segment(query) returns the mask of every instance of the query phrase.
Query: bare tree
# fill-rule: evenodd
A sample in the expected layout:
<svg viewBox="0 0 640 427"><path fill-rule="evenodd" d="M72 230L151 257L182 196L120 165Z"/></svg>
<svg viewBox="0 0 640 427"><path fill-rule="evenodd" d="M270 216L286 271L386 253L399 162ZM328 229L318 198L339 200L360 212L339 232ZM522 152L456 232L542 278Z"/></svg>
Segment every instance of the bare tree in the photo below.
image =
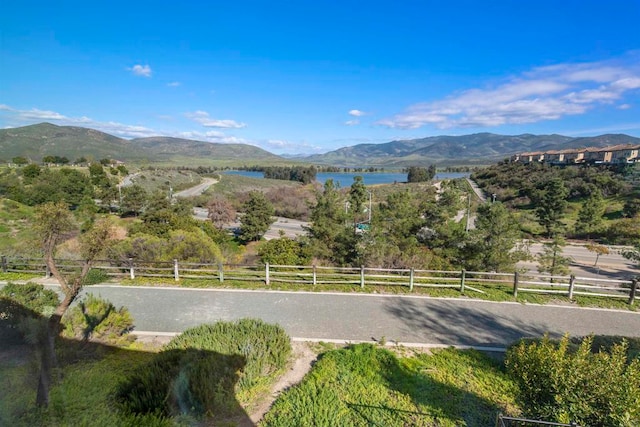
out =
<svg viewBox="0 0 640 427"><path fill-rule="evenodd" d="M208 217L216 228L221 229L236 219L236 211L231 203L227 199L222 196L216 195L207 203Z"/></svg>
<svg viewBox="0 0 640 427"><path fill-rule="evenodd" d="M56 264L55 255L58 244L77 234L77 225L66 204L62 202L44 204L37 207L35 211L34 228L43 244L44 259L49 270L58 282L64 295L63 299L49 318L47 323L46 340L42 349L40 374L36 402L40 406L47 406L49 402L49 391L51 383L51 373L56 364L55 349L55 339L58 335L62 317L79 293L95 259L105 248L107 244L113 237L113 227L110 221L106 219L97 220L87 232L79 236L81 252L83 262L80 271L73 274L63 274Z"/></svg>

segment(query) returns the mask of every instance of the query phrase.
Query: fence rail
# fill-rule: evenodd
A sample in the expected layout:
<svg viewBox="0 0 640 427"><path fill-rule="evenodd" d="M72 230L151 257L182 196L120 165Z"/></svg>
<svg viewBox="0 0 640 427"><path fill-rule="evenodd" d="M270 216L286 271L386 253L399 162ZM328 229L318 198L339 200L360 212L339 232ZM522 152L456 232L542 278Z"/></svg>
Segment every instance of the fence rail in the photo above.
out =
<svg viewBox="0 0 640 427"><path fill-rule="evenodd" d="M369 267L346 267L279 265L248 265L228 264L155 261L127 259L123 260L96 260L92 267L100 270L109 277L133 279L139 277L182 279L196 279L224 281L257 281L269 285L273 283L290 283L305 286L331 285L358 286L362 288L366 286L405 287L412 291L417 288L451 288L461 292L485 293L481 288L508 286L515 297L521 292L563 295L572 300L576 295L626 299L630 305L634 303L638 286L638 278L623 280L578 277L574 276L554 276L530 273L496 273L492 272L373 268ZM40 259L17 258L2 256L0 262L1 271L50 275L45 263ZM58 268L65 273L77 270L82 266L82 260L58 260Z"/></svg>
<svg viewBox="0 0 640 427"><path fill-rule="evenodd" d="M570 427L580 427L574 422L569 424L552 422L545 421L511 417L504 416L498 413L496 421L496 427L536 427L547 426Z"/></svg>

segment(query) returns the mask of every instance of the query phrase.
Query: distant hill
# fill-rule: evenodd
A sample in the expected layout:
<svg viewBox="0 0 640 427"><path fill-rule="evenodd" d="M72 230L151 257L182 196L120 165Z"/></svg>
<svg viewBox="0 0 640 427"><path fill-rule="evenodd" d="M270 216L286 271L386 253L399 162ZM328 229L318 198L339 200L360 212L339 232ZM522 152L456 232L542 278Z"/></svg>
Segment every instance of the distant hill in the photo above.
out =
<svg viewBox="0 0 640 427"><path fill-rule="evenodd" d="M525 134L512 136L487 133L478 133L464 136L440 136L417 139L395 141L379 144L363 144L343 148L320 155L310 156L300 159L308 162L340 166L369 166L400 167L423 164L469 164L492 163L516 153L531 151L543 151L587 147L600 147L621 144L640 144L640 139L622 134L576 138L554 134L550 135L539 135Z"/></svg>
<svg viewBox="0 0 640 427"><path fill-rule="evenodd" d="M249 163L255 161L279 163L287 162L280 157L254 146L245 144L225 144L166 137L155 137L127 140L88 128L68 126L59 126L48 123L43 123L23 127L0 130L0 158L7 160L17 156L22 156L38 162L46 155L56 155L67 158L72 161L82 156L95 159L110 158L128 162L141 162L198 165L207 165L226 162Z"/></svg>

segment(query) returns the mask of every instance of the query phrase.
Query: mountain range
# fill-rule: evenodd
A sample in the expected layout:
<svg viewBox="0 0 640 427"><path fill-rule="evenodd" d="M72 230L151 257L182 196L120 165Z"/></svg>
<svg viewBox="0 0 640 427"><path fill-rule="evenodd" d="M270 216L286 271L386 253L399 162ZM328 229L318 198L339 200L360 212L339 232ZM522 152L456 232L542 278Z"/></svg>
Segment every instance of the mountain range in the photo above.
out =
<svg viewBox="0 0 640 427"><path fill-rule="evenodd" d="M236 165L307 163L348 167L404 167L414 165L437 164L441 165L486 164L495 162L516 153L531 151L546 151L572 148L595 147L623 144L640 145L640 139L622 134L610 134L593 137L577 138L554 134L550 135L523 134L514 136L485 133L457 136L439 136L407 140L400 140L377 144L362 144L343 148L323 154L286 159L254 146L245 144L223 144L160 136L128 140L120 138L89 128L55 125L47 123L0 130L0 159L9 160L19 155L38 162L46 155L65 156L72 161L80 157L99 159L108 158L137 163L141 162L177 165Z"/></svg>

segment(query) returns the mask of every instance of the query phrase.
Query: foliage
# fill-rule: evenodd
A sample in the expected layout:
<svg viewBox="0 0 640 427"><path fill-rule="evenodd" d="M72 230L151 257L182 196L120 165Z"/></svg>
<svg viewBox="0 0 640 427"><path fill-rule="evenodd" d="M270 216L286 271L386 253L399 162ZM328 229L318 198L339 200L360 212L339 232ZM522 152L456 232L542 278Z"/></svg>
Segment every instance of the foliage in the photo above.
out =
<svg viewBox="0 0 640 427"><path fill-rule="evenodd" d="M563 182L560 178L555 178L542 184L531 196L533 202L536 207L535 211L540 225L545 227L548 237L551 237L562 229L564 225L561 220L564 218L564 211L567 205L567 198L569 191L565 186Z"/></svg>
<svg viewBox="0 0 640 427"><path fill-rule="evenodd" d="M286 167L282 166L263 167L264 178L271 179L287 180L300 182L304 184L308 184L316 180L317 169L313 166L306 167L302 166Z"/></svg>
<svg viewBox="0 0 640 427"><path fill-rule="evenodd" d="M266 381L271 381L286 365L291 349L288 337L279 326L266 324L259 320L243 319L235 322L221 322L197 327L187 330L167 344L162 352L146 367L120 384L116 393L116 401L127 411L137 413L162 413L169 415L182 413L213 416L214 420L237 412L239 408L234 406L234 387L237 381L240 395L249 395L253 389ZM242 372L238 378L238 371Z"/></svg>
<svg viewBox="0 0 640 427"><path fill-rule="evenodd" d="M273 207L261 192L254 191L249 194L249 200L243 204L243 208L244 214L241 218L241 239L247 242L259 240L269 228L274 221L272 217L274 213Z"/></svg>
<svg viewBox="0 0 640 427"><path fill-rule="evenodd" d="M464 249L467 268L477 271L511 272L515 270L516 263L528 257L528 251L521 246L521 234L518 222L501 202L490 203L478 206L477 217L475 222L476 228L470 232L469 242Z"/></svg>
<svg viewBox="0 0 640 427"><path fill-rule="evenodd" d="M363 218L363 212L365 212L365 205L367 198L367 190L364 184L363 177L361 176L355 176L354 181L351 186L349 192L349 196L348 200L352 214L354 224L361 221Z"/></svg>
<svg viewBox="0 0 640 427"><path fill-rule="evenodd" d="M452 349L437 351L432 355L421 354L408 357L398 357L391 351L368 344L359 344L342 349L329 351L322 355L302 382L283 393L276 401L263 420L264 426L371 426L458 426L481 427L493 425L497 411L514 415L518 412L514 404L515 387L494 361L476 351L460 351Z"/></svg>
<svg viewBox="0 0 640 427"><path fill-rule="evenodd" d="M118 309L110 302L92 294L88 294L79 303L64 314L63 321L64 328L63 335L69 338L73 338L85 340L89 339L112 344L126 342L131 340L128 334L133 328L133 319L130 313L126 308L122 307Z"/></svg>
<svg viewBox="0 0 640 427"><path fill-rule="evenodd" d="M51 316L59 302L57 294L53 291L46 289L41 285L33 283L21 284L9 283L0 289L0 341L8 344L15 341L24 341L35 344L40 338L44 330L43 317Z"/></svg>
<svg viewBox="0 0 640 427"><path fill-rule="evenodd" d="M568 257L562 256L562 248L566 245L566 241L560 236L555 236L552 240L544 243L543 248L543 252L537 255L538 263L538 271L542 273L547 273L553 276L569 274L569 266L571 259Z"/></svg>
<svg viewBox="0 0 640 427"><path fill-rule="evenodd" d="M261 243L257 251L257 253L262 263L269 263L273 265L309 265L311 257L307 246L300 242L286 237L282 237L277 239L272 239L266 242Z"/></svg>
<svg viewBox="0 0 640 427"><path fill-rule="evenodd" d="M407 169L408 174L407 181L410 183L431 181L435 177L436 173L436 169L435 165L430 165L428 168L415 166L412 166Z"/></svg>
<svg viewBox="0 0 640 427"><path fill-rule="evenodd" d="M598 231L603 222L603 216L605 212L605 204L599 190L595 189L590 196L584 201L578 213L578 218L576 224L576 231L580 233L588 234Z"/></svg>
<svg viewBox="0 0 640 427"><path fill-rule="evenodd" d="M589 243L585 245L585 247L588 251L596 253L596 259L593 266L597 266L598 261L600 256L609 254L610 252L609 248L606 246L593 243Z"/></svg>
<svg viewBox="0 0 640 427"><path fill-rule="evenodd" d="M167 246L166 258L189 262L210 263L222 262L222 256L219 247L201 230L187 231L181 230L170 231Z"/></svg>
<svg viewBox="0 0 640 427"><path fill-rule="evenodd" d="M628 361L626 356L627 344L614 345L610 352L591 352L593 337L586 337L575 352L569 351L569 337L565 336L557 345L546 336L539 342L523 342L509 349L505 363L509 372L520 385L519 398L526 416L564 423L574 421L583 426L634 426L640 424L640 359Z"/></svg>
<svg viewBox="0 0 640 427"><path fill-rule="evenodd" d="M120 211L124 214L130 214L139 215L143 210L147 201L148 195L144 188L137 184L135 184L121 188L121 198Z"/></svg>

